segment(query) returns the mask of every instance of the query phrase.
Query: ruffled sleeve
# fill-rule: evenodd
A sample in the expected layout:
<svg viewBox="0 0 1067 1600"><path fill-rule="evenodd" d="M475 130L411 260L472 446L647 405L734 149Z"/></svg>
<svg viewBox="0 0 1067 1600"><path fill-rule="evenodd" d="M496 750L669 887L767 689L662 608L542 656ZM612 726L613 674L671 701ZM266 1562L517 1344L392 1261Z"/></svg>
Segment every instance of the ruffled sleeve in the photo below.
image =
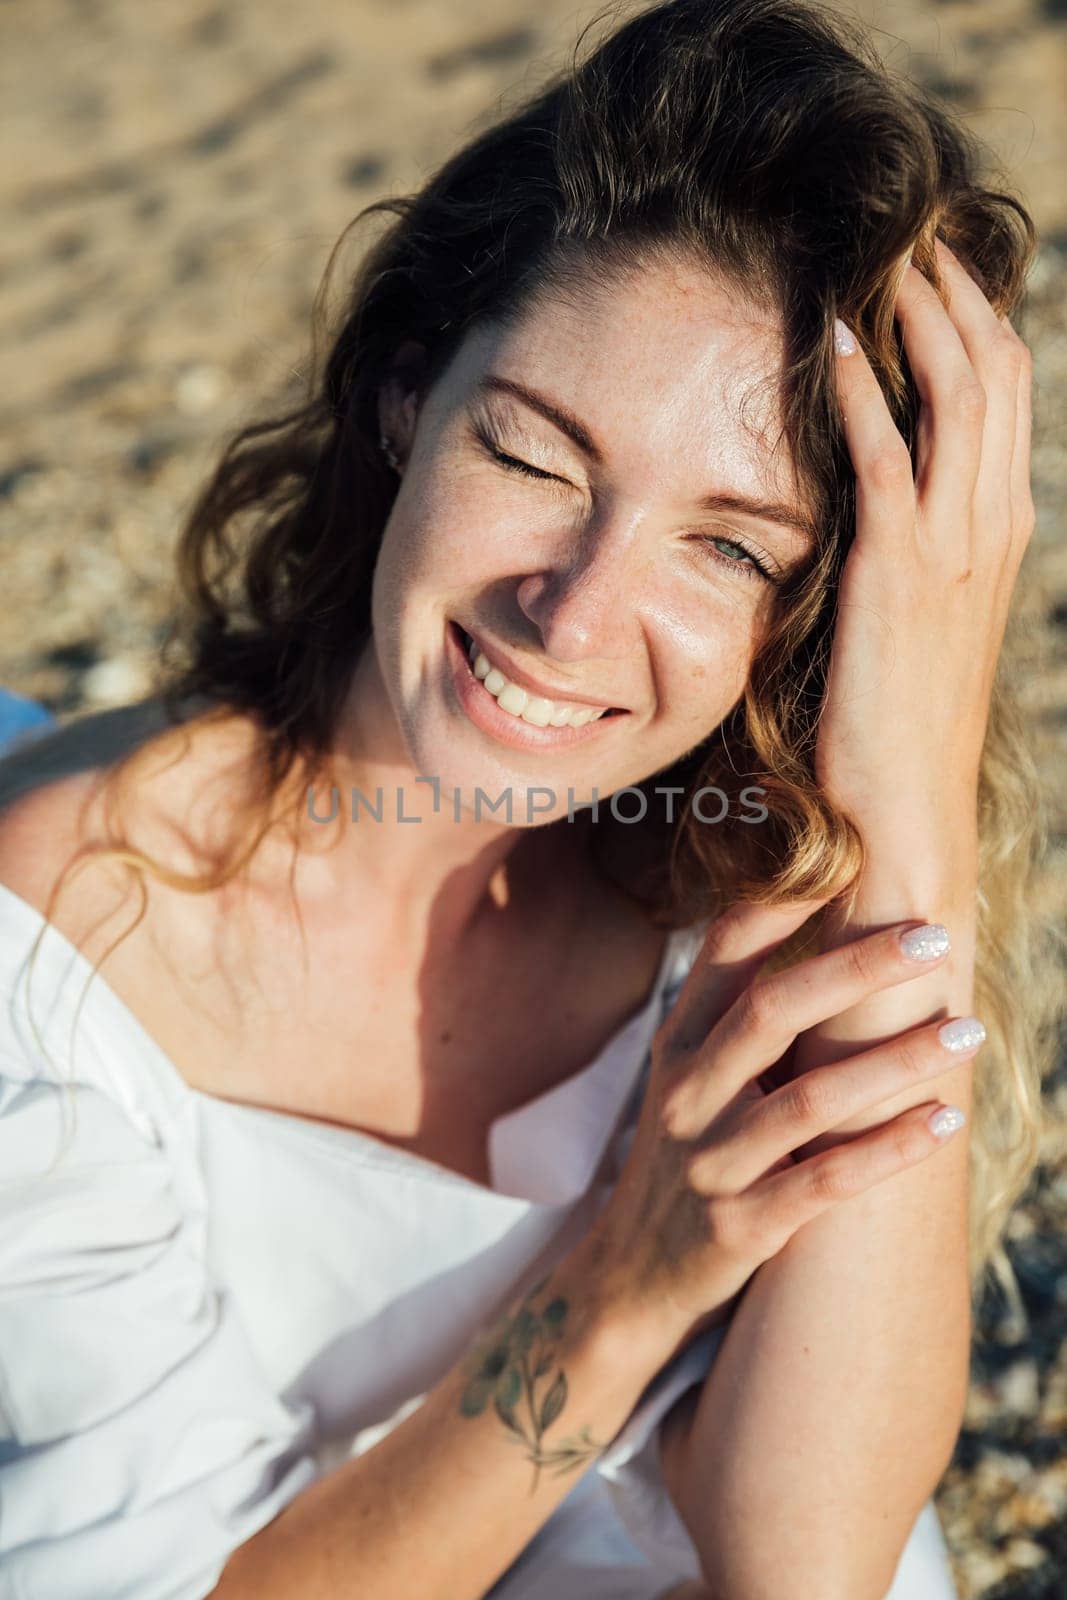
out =
<svg viewBox="0 0 1067 1600"><path fill-rule="evenodd" d="M231 1300L211 1282L205 1255L205 1216L179 1181L164 1144L98 1087L26 1075L24 1064L0 1058L0 1573L0 1593L19 1600L201 1600L213 1591L228 1557L316 1476L311 1406L283 1404L266 1381Z"/></svg>

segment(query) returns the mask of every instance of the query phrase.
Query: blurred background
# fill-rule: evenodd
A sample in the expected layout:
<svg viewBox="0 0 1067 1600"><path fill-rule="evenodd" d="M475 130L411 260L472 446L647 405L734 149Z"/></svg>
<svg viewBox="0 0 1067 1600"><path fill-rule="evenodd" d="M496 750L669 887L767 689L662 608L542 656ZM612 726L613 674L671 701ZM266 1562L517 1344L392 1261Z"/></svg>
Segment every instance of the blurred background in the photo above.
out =
<svg viewBox="0 0 1067 1600"><path fill-rule="evenodd" d="M0 685L39 701L61 721L142 696L172 603L172 547L184 512L224 438L241 423L299 394L308 361L311 305L331 248L359 208L382 194L413 190L452 148L563 62L599 6L549 0L289 0L10 0L0 8L0 72L7 158L0 176L6 221L0 248ZM890 64L939 91L986 142L1002 177L1030 206L1042 239L1020 328L1035 357L1034 487L1039 516L1017 609L1025 644L1022 687L1051 801L1052 838L1041 895L1046 909L1067 918L1067 448L1065 437L1067 242L1065 0L861 0L840 9L867 22ZM1009 1249L1022 1291L1017 1304L990 1295L979 1320L965 1427L937 1498L963 1600L1064 1600L1067 1584L1067 1156L1051 1136L1031 1191L1012 1217ZM1067 1115L1067 1071L1062 1065L1048 1092ZM355 229L345 259L353 261L378 224Z"/></svg>

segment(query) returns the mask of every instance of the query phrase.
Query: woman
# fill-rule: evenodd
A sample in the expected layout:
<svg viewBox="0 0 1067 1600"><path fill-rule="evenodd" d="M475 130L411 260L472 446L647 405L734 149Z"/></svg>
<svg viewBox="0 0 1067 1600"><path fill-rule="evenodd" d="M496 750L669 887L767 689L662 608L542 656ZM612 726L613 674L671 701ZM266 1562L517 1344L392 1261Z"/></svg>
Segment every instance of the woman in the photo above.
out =
<svg viewBox="0 0 1067 1600"><path fill-rule="evenodd" d="M520 1596L806 1595L930 1600L953 1594L929 1497L953 1449L966 1387L970 1297L1032 1160L1042 1043L1038 951L1020 897L1032 852L1031 774L997 659L1029 532L1029 359L1011 324L1034 239L1023 207L982 184L975 150L947 114L886 74L862 36L790 0L678 0L636 15L402 200L359 271L322 374L303 408L238 436L194 507L178 553L186 603L160 690L168 725L138 723L125 754L85 760L77 724L8 759L0 851L7 991L0 1126L5 1170L3 1555L15 1590L52 1596ZM1037 1020L1007 1002L1027 984Z"/></svg>

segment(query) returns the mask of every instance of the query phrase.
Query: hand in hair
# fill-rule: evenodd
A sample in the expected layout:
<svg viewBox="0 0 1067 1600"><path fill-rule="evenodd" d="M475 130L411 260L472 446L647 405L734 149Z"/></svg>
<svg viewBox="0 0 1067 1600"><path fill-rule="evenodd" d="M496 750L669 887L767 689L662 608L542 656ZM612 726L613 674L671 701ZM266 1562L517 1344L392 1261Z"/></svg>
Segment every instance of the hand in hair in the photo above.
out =
<svg viewBox="0 0 1067 1600"><path fill-rule="evenodd" d="M913 452L898 431L874 372L861 347L838 355L839 394L848 449L856 474L856 533L842 576L829 679L816 750L816 773L829 798L853 819L865 841L897 845L911 856L918 847L970 868L976 848L978 775L997 665L1015 581L1035 523L1030 481L1030 358L1027 348L949 249L938 239L934 248L948 303L915 266L906 267L894 310L921 403Z"/></svg>

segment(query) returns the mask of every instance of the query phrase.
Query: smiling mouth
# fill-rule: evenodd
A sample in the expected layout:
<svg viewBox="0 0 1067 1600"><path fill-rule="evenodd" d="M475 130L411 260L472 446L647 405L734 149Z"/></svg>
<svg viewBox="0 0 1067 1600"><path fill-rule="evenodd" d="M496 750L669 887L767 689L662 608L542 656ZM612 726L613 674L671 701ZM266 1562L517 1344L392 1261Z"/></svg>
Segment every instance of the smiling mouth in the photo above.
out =
<svg viewBox="0 0 1067 1600"><path fill-rule="evenodd" d="M520 720L545 728L581 728L591 722L604 722L609 717L624 717L626 711L620 706L601 707L563 698L551 699L510 680L482 651L482 646L455 621L451 625L466 657L470 672L501 707Z"/></svg>

